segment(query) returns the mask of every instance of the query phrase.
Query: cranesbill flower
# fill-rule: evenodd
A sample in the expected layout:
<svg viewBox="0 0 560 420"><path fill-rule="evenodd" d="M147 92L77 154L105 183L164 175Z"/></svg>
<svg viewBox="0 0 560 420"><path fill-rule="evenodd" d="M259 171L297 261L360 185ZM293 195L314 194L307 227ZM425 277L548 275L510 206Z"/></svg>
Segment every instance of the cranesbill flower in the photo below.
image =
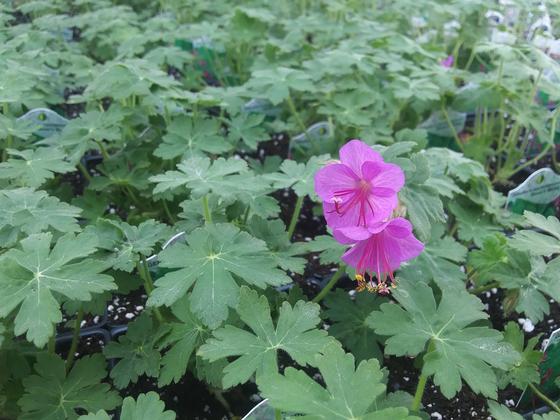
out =
<svg viewBox="0 0 560 420"><path fill-rule="evenodd" d="M454 61L454 57L453 55L449 55L448 57L441 61L440 60L440 64L442 67L449 68L453 67Z"/></svg>
<svg viewBox="0 0 560 420"><path fill-rule="evenodd" d="M395 286L394 272L402 263L418 256L424 250L424 245L413 235L411 223L407 220L399 217L363 228L358 228L351 230L333 230L334 237L343 244L354 244L342 257L342 261L355 268L357 273L358 290L366 288L371 291L376 291L380 293L388 293L387 279L390 279L391 285ZM378 278L376 283L373 279L374 274Z"/></svg>
<svg viewBox="0 0 560 420"><path fill-rule="evenodd" d="M405 179L403 171L396 165L384 162L380 154L360 140L351 140L340 149L340 162L328 164L317 172L315 176L315 191L323 201L324 214L328 225L333 229L351 226L367 226L382 221L389 217L398 204L397 194L404 184Z"/></svg>

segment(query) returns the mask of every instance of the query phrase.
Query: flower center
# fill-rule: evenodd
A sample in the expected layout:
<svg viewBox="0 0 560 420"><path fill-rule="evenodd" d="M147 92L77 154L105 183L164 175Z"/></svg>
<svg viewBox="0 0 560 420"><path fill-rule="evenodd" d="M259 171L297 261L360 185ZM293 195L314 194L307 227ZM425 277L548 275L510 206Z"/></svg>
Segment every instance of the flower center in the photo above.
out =
<svg viewBox="0 0 560 420"><path fill-rule="evenodd" d="M366 214L368 210L372 212L372 217L375 213L373 207L369 200L371 193L372 186L370 181L364 179L360 179L356 183L354 188L346 189L335 191L332 200L335 206L335 212L341 216L345 215L351 208L358 206L359 211L358 214L357 226L361 225L366 226Z"/></svg>

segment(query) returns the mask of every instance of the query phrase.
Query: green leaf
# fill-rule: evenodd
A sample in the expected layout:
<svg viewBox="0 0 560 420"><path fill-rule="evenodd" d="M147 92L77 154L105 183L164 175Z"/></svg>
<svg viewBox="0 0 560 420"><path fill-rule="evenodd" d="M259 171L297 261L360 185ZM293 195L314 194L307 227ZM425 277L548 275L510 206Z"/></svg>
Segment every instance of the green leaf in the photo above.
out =
<svg viewBox="0 0 560 420"><path fill-rule="evenodd" d="M266 242L271 254L275 259L278 266L285 270L289 270L295 273L303 274L304 269L307 262L305 258L296 256L304 254L308 251L305 246L301 246L296 243L292 243L288 237L284 223L280 219L272 220L266 220L258 216L253 216L250 220L248 226L248 230L253 236Z"/></svg>
<svg viewBox="0 0 560 420"><path fill-rule="evenodd" d="M473 273L471 277L476 281L477 285L485 284L492 280L493 280L492 272L499 263L507 263L508 259L507 252L507 241L505 235L501 233L497 233L486 238L481 249L471 251L468 255L468 263L473 269Z"/></svg>
<svg viewBox="0 0 560 420"><path fill-rule="evenodd" d="M171 235L171 229L166 225L151 219L143 222L137 226L132 226L127 223L114 220L104 219L100 219L96 227L91 225L86 228L86 232L90 231L97 236L99 241L98 247L106 250L111 253L107 261L116 269L131 272L140 260L142 256L147 257L153 254L156 245L168 239Z"/></svg>
<svg viewBox="0 0 560 420"><path fill-rule="evenodd" d="M458 235L460 240L467 242L473 241L477 247L482 247L485 239L503 229L493 221L491 217L483 213L482 209L478 206L470 204L467 200L457 200L449 203L449 208L456 218L458 223Z"/></svg>
<svg viewBox="0 0 560 420"><path fill-rule="evenodd" d="M45 191L34 191L28 188L17 189L0 191L0 206L3 210L0 214L0 237L2 241L2 246L10 246L16 242L22 233L29 234L39 233L50 228L60 232L75 232L80 229L76 219L80 215L81 209L59 201L56 197L49 196Z"/></svg>
<svg viewBox="0 0 560 420"><path fill-rule="evenodd" d="M54 420L77 419L81 410L92 411L103 409L110 410L118 406L121 400L117 392L111 390L109 385L101 382L107 376L106 365L106 360L100 355L85 356L76 361L69 373L65 373L65 361L55 354L38 353L35 368L36 374L24 378L25 393L18 402L23 412L21 419L36 420L50 419Z"/></svg>
<svg viewBox="0 0 560 420"><path fill-rule="evenodd" d="M316 357L316 364L326 385L326 389L317 383L304 372L290 367L286 368L284 375L274 374L264 375L257 379L257 383L264 397L269 399L270 403L274 408L287 412L308 415L304 418L329 420L338 419L361 419L368 420L397 419L419 419L408 415L408 411L405 407L377 409L376 400L384 396L386 386L383 382L383 374L377 360L362 361L356 368L353 354L346 354L338 345L334 344L328 347L322 355Z"/></svg>
<svg viewBox="0 0 560 420"><path fill-rule="evenodd" d="M549 257L554 254L560 253L560 222L556 217L552 216L546 217L536 213L525 211L524 215L529 225L542 230L547 234L530 230L524 230L516 232L511 242L511 246L521 251L528 251L533 254Z"/></svg>
<svg viewBox="0 0 560 420"><path fill-rule="evenodd" d="M221 359L240 356L224 368L223 386L227 388L247 381L255 372L258 378L278 373L278 351L282 350L288 354L300 365L312 363L315 355L323 350L332 340L325 331L316 328L320 322L319 313L320 308L317 304L300 301L293 307L285 301L280 308L275 328L270 312L270 307L266 297L258 295L256 291L244 286L240 292L239 304L236 309L241 320L251 329L252 333L234 326L228 325L213 332L213 336L198 350L198 355L212 362Z"/></svg>
<svg viewBox="0 0 560 420"><path fill-rule="evenodd" d="M461 269L461 265L465 260L467 253L467 249L453 238L449 236L445 236L445 225L438 224L433 226L429 241L425 245L425 249L419 256L399 270L399 276L417 280L421 280L427 283L433 280L440 288L449 287L455 287L464 288L464 282L466 275Z"/></svg>
<svg viewBox="0 0 560 420"><path fill-rule="evenodd" d="M102 273L107 267L104 263L87 257L96 250L96 238L86 234L67 234L60 238L51 250L52 233L34 234L20 242L21 249L11 249L0 258L0 286L4 292L0 295L0 317L6 317L14 310L19 307L14 323L14 331L17 336L26 333L26 338L38 347L43 347L54 332L54 324L62 321L60 305L54 294L60 294L70 299L81 301L90 301L93 293L99 293L117 288L112 278Z"/></svg>
<svg viewBox="0 0 560 420"><path fill-rule="evenodd" d="M245 161L232 158L227 159L219 158L211 163L210 158L199 158L195 157L184 161L177 165L178 171L168 171L164 174L151 177L150 181L158 184L154 189L154 194L160 193L176 189L180 187L185 187L191 190L191 194L194 198L198 198L211 192L224 197L233 197L238 193L248 187L246 184L248 178L238 175L247 171L247 165Z"/></svg>
<svg viewBox="0 0 560 420"><path fill-rule="evenodd" d="M161 336L166 330L156 331L150 316L143 314L130 323L126 334L119 337L118 341L112 341L103 350L105 357L109 359L114 358L120 359L112 369L110 375L116 387L122 389L128 386L131 382L135 384L139 376L145 374L150 377L157 377L160 371L161 354L157 349L157 343Z"/></svg>
<svg viewBox="0 0 560 420"><path fill-rule="evenodd" d="M228 139L234 144L241 140L250 150L256 150L259 142L261 141L268 140L269 137L266 131L262 126L265 115L263 114L253 114L241 113L228 121Z"/></svg>
<svg viewBox="0 0 560 420"><path fill-rule="evenodd" d="M15 158L11 158L7 161L0 164L0 179L9 179L21 186L38 187L43 184L46 180L53 178L56 173L67 173L75 170L74 166L66 161L66 155L61 149L40 147L34 150L28 150L20 151L12 149L7 150L10 156Z"/></svg>
<svg viewBox="0 0 560 420"><path fill-rule="evenodd" d="M329 293L325 299L326 310L325 315L332 324L328 330L329 334L338 339L354 356L358 362L372 358L381 360L383 354L380 347L384 340L375 334L366 321L371 312L378 309L380 304L387 300L382 297L375 295L360 293L352 297L346 292L340 289L336 289L333 293Z"/></svg>
<svg viewBox="0 0 560 420"><path fill-rule="evenodd" d="M171 306L171 311L178 321L169 323L170 331L162 340L158 345L160 349L167 349L161 361L161 369L158 383L160 387L167 385L173 382L178 383L185 373L192 354L195 349L200 346L209 333L201 322L192 314L187 296L185 296Z"/></svg>
<svg viewBox="0 0 560 420"><path fill-rule="evenodd" d="M443 395L448 398L453 397L461 388L461 378L470 386L473 391L493 398L497 397L497 386L496 375L490 367L506 370L520 358L510 344L503 342L501 332L485 327L469 325L488 317L480 300L466 292L455 289L443 289L441 301L437 304L431 288L424 283L402 279L393 295L399 304L389 303L381 305L381 311L372 313L368 320L369 325L380 335L391 336L386 340L385 353L400 356L416 356L425 351L429 341L434 349L425 355L422 373L426 375L434 375L434 383L440 387Z"/></svg>
<svg viewBox="0 0 560 420"><path fill-rule="evenodd" d="M78 118L70 120L58 137L54 137L53 141L58 145L69 151L71 161L76 162L90 149L99 149L96 142L109 141L116 141L121 139L121 123L124 117L124 113L116 108L111 107L109 111L103 112L95 110L80 114Z"/></svg>
<svg viewBox="0 0 560 420"><path fill-rule="evenodd" d="M489 275L499 282L502 287L519 291L516 306L517 312L524 312L535 324L543 319L544 315L549 313L549 304L545 294L556 300L560 300L560 285L557 280L557 274L560 267L560 259L556 258L546 265L541 256L532 256L527 252L523 252L508 248L506 252L507 258L499 262L489 271Z"/></svg>
<svg viewBox="0 0 560 420"><path fill-rule="evenodd" d="M330 264L340 264L341 260L341 257L347 249L346 246L339 243L330 235L319 235L305 245L305 248L310 252L320 252L320 262L325 265Z"/></svg>
<svg viewBox="0 0 560 420"><path fill-rule="evenodd" d="M139 394L136 400L131 397L126 397L123 401L122 408L119 416L120 420L173 420L177 417L174 412L170 410L165 410L165 405L156 392L150 391L151 392ZM81 416L80 415L79 420L110 420L109 415L103 410L96 412L98 413Z"/></svg>
<svg viewBox="0 0 560 420"><path fill-rule="evenodd" d="M400 192L399 196L407 209L407 213L417 233L420 240L425 241L428 239L431 231L432 224L445 222L445 215L442 202L437 192L434 188L424 185L411 184L404 187Z"/></svg>
<svg viewBox="0 0 560 420"><path fill-rule="evenodd" d="M490 413L496 420L523 420L524 418L520 414L512 412L505 406L500 404L495 401L488 400L488 405Z"/></svg>
<svg viewBox="0 0 560 420"><path fill-rule="evenodd" d="M529 339L526 347L524 343L525 339L524 334L515 322L508 322L504 331L504 341L510 343L515 350L521 355L521 361L517 363L507 372L503 376L500 381L505 386L510 383L521 390L525 390L530 383L537 383L540 381L539 364L542 358L542 353L535 349L539 341L540 335Z"/></svg>
<svg viewBox="0 0 560 420"><path fill-rule="evenodd" d="M305 72L285 67L272 67L262 70L255 70L252 75L246 86L250 91L255 92L257 97L265 98L275 105L279 104L290 96L290 89L301 91L309 91L313 90L313 85L310 78Z"/></svg>
<svg viewBox="0 0 560 420"><path fill-rule="evenodd" d="M180 116L172 121L167 128L167 134L162 138L162 142L153 153L157 156L167 160L179 157L183 157L204 156L205 153L218 154L232 150L232 145L226 141L224 137L220 132L220 125L218 119L204 119L198 118L194 119L187 116Z"/></svg>
<svg viewBox="0 0 560 420"><path fill-rule="evenodd" d="M264 178L272 182L274 189L292 188L298 197L308 196L312 198L316 197L314 190L314 176L317 171L330 157L329 155L322 155L320 156L313 156L308 160L306 164L298 163L291 160L284 160L280 168L280 173L265 174Z"/></svg>
<svg viewBox="0 0 560 420"><path fill-rule="evenodd" d="M282 271L276 268L276 259L270 255L265 243L229 224L215 224L196 229L186 237L187 244L177 244L160 253L160 266L166 268L179 268L180 270L171 272L158 279L155 283L155 288L148 300L148 305L158 306L165 305L170 306L181 297L194 285L190 298L191 310L207 325L212 328L218 327L228 316L228 307L236 307L239 294L239 283L235 280L234 275L251 284L263 289L268 285L276 286L292 282L290 278Z"/></svg>

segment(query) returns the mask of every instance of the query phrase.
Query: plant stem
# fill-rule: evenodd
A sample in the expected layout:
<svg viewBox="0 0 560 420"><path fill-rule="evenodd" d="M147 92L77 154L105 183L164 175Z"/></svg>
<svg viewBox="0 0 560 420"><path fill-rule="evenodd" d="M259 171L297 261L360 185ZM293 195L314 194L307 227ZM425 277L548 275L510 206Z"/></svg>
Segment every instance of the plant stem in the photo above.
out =
<svg viewBox="0 0 560 420"><path fill-rule="evenodd" d="M428 377L427 375L421 374L419 378L419 382L418 382L413 401L411 407L411 411L419 411L426 385ZM435 343L432 338L429 343L428 348L424 356L424 357L435 349Z"/></svg>
<svg viewBox="0 0 560 420"><path fill-rule="evenodd" d="M8 157L8 154L7 149L11 148L12 142L12 135L8 134L6 138L6 146L3 151L2 154L2 161L6 161ZM4 117L9 117L10 112L8 103L4 103L2 108L3 112Z"/></svg>
<svg viewBox="0 0 560 420"><path fill-rule="evenodd" d="M293 235L296 226L300 215L303 204L304 196L298 196L294 209L290 222L288 229L288 238L291 239Z"/></svg>
<svg viewBox="0 0 560 420"><path fill-rule="evenodd" d="M208 196L206 195L202 197L202 202L204 214L204 218L207 224L212 224L212 217L211 212L209 207L209 203Z"/></svg>
<svg viewBox="0 0 560 420"><path fill-rule="evenodd" d="M338 281L342 275L344 275L346 269L345 265L341 264L336 272L335 272L330 280L324 288L313 298L312 302L317 303L319 303L330 291Z"/></svg>
<svg viewBox="0 0 560 420"><path fill-rule="evenodd" d="M54 334L49 340L47 346L47 350L50 354L54 354L55 353L56 341Z"/></svg>
<svg viewBox="0 0 560 420"><path fill-rule="evenodd" d="M446 109L444 105L442 103L442 112L447 123L453 134L453 136L461 152L464 152L464 147L459 137L457 132L450 119Z"/></svg>
<svg viewBox="0 0 560 420"><path fill-rule="evenodd" d="M170 224L175 224L176 220L175 219L172 215L168 206L165 200L162 200L162 204L167 217Z"/></svg>
<svg viewBox="0 0 560 420"><path fill-rule="evenodd" d="M560 407L553 401L540 391L533 383L529 383L529 386L534 393L551 408L558 413L560 413Z"/></svg>
<svg viewBox="0 0 560 420"><path fill-rule="evenodd" d="M86 181L91 182L92 177L91 176L88 172L84 165L80 162L77 165L78 168L86 180Z"/></svg>
<svg viewBox="0 0 560 420"><path fill-rule="evenodd" d="M144 255L141 256L141 261L137 264L137 268L138 272L144 283L144 287L148 296L150 296L154 288L153 283L146 259ZM163 317L158 307L154 307L154 313L157 320L162 324L164 320Z"/></svg>
<svg viewBox="0 0 560 420"><path fill-rule="evenodd" d="M421 402L425 389L428 377L426 375L422 374L421 374L419 378L419 380L411 407L411 411L415 412L419 410Z"/></svg>
<svg viewBox="0 0 560 420"><path fill-rule="evenodd" d="M275 409L275 420L280 420L282 419L282 415L281 410L277 409Z"/></svg>
<svg viewBox="0 0 560 420"><path fill-rule="evenodd" d="M97 144L99 148L101 153L104 160L107 161L111 158L110 157L105 148L102 142L103 141L96 141L96 145Z"/></svg>
<svg viewBox="0 0 560 420"><path fill-rule="evenodd" d="M547 154L552 147L553 146L549 144L536 156L528 161L521 165L511 172L510 177L514 175L525 168L534 164L537 162Z"/></svg>
<svg viewBox="0 0 560 420"><path fill-rule="evenodd" d="M78 312L76 317L72 340L70 348L67 356L66 363L66 372L68 373L70 370L74 361L76 351L79 339L80 328L82 320L83 320L84 312L81 307Z"/></svg>
<svg viewBox="0 0 560 420"><path fill-rule="evenodd" d="M489 290L499 287L499 283L497 282L491 282L491 283L484 285L471 289L468 290L469 293L476 295Z"/></svg>

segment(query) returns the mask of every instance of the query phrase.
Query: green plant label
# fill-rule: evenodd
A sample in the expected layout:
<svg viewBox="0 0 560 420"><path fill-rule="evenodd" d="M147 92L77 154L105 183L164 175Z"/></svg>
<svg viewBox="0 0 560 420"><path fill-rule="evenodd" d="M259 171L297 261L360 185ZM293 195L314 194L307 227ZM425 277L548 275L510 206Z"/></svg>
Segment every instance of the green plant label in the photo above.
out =
<svg viewBox="0 0 560 420"><path fill-rule="evenodd" d="M65 127L68 122L68 120L57 113L56 112L46 108L37 108L31 110L22 116L18 118L18 121L29 121L38 127L34 133L34 134L42 138L46 138L58 133Z"/></svg>
<svg viewBox="0 0 560 420"><path fill-rule="evenodd" d="M555 215L554 201L560 196L560 175L557 175L551 168L541 168L532 174L520 185L508 193L506 207L511 211L518 214L522 214L526 210L536 212L546 216Z"/></svg>
<svg viewBox="0 0 560 420"><path fill-rule="evenodd" d="M543 342L543 356L539 364L540 380L539 389L547 396L555 401L560 395L560 390L555 382L560 375L560 329L553 331L548 339ZM535 404L542 405L540 400L534 398L530 389L526 389L521 396L517 406L520 407L533 407Z"/></svg>

